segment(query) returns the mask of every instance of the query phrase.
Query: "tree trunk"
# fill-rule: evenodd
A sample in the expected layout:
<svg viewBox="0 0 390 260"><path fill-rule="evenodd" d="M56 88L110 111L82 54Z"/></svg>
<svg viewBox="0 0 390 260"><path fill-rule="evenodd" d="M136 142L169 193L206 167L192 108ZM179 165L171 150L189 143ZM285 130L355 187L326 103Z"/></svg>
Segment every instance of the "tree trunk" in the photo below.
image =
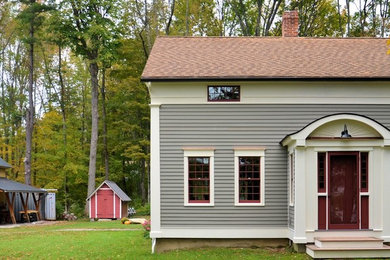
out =
<svg viewBox="0 0 390 260"><path fill-rule="evenodd" d="M67 163L68 158L67 155L67 128L66 117L66 113L65 94L66 96L65 86L62 75L62 49L60 45L58 47L58 73L61 90L60 103L61 110L62 116L63 141L64 149L64 162L63 166L64 174L64 208L65 212L69 212L68 190L68 179L66 167L65 167Z"/></svg>
<svg viewBox="0 0 390 260"><path fill-rule="evenodd" d="M185 36L188 36L189 32L189 0L186 0L186 11L185 15L186 23L186 27Z"/></svg>
<svg viewBox="0 0 390 260"><path fill-rule="evenodd" d="M34 37L34 31L33 18L31 18L29 32L30 42L29 47L29 78L28 95L29 99L27 112L26 125L26 149L24 163L25 161L25 182L27 185L31 185L31 175L32 141L33 130L34 108L33 98L34 70L34 45L33 41ZM35 4L35 0L30 0L30 4Z"/></svg>
<svg viewBox="0 0 390 260"><path fill-rule="evenodd" d="M351 19L350 14L350 0L346 0L347 17L347 37L351 36L350 35L350 23Z"/></svg>
<svg viewBox="0 0 390 260"><path fill-rule="evenodd" d="M96 164L97 146L98 136L98 93L99 89L98 84L98 66L95 60L90 62L89 68L91 80L91 101L92 107L91 111L92 121L91 129L90 152L89 170L88 177L88 196L95 190L95 186Z"/></svg>
<svg viewBox="0 0 390 260"><path fill-rule="evenodd" d="M107 135L107 131L106 112L105 93L105 68L103 68L102 73L102 84L101 88L102 100L102 112L103 130L103 134L104 152L105 172L105 180L109 180L109 157L108 152Z"/></svg>

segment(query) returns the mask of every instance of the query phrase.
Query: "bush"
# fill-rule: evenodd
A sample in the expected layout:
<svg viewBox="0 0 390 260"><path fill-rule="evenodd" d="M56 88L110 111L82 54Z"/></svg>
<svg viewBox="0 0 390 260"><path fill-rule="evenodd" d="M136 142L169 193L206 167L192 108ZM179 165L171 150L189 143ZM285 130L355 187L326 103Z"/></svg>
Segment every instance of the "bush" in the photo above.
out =
<svg viewBox="0 0 390 260"><path fill-rule="evenodd" d="M85 204L79 205L81 204L75 203L73 203L70 207L70 213L72 213L79 218L81 218L86 217L85 212Z"/></svg>
<svg viewBox="0 0 390 260"><path fill-rule="evenodd" d="M150 215L150 204L146 203L148 204L143 205L145 206L141 206L137 208L136 209L136 215L139 216L143 216Z"/></svg>
<svg viewBox="0 0 390 260"><path fill-rule="evenodd" d="M146 221L142 224L142 225L144 229L144 237L146 238L150 238L151 222L152 221L148 220Z"/></svg>

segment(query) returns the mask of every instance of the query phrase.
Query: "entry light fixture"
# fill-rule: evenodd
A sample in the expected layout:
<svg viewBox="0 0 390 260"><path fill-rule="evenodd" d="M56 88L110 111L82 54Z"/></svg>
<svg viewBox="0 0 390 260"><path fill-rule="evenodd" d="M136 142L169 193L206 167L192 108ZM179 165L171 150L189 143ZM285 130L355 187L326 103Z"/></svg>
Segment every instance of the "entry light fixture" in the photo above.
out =
<svg viewBox="0 0 390 260"><path fill-rule="evenodd" d="M344 128L344 129L341 133L341 138L351 138L352 137L348 132L347 126L345 123Z"/></svg>

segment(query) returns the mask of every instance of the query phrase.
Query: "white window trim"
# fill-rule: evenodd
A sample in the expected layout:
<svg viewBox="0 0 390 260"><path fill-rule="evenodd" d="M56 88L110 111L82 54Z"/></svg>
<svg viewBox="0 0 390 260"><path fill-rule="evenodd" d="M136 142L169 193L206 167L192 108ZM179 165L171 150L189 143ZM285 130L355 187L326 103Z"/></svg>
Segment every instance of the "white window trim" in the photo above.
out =
<svg viewBox="0 0 390 260"><path fill-rule="evenodd" d="M214 206L214 152L215 148L211 147L183 147L184 153L184 206L192 206L190 207L197 206ZM210 157L209 166L210 191L210 203L189 203L188 184L188 178L189 174L188 169L188 157Z"/></svg>
<svg viewBox="0 0 390 260"><path fill-rule="evenodd" d="M265 206L265 148L261 147L236 147L234 150L234 206ZM245 156L256 157L260 157L260 203L240 203L239 200L239 157L247 157Z"/></svg>

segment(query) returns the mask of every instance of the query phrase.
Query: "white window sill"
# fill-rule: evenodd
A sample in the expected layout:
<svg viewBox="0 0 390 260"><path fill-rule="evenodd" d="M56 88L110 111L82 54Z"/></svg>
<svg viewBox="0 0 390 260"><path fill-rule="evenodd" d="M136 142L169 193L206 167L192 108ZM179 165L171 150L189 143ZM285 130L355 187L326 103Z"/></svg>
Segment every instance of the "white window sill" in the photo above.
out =
<svg viewBox="0 0 390 260"><path fill-rule="evenodd" d="M259 207L263 207L266 205L263 203L237 203L234 205L239 207L242 206L250 206Z"/></svg>
<svg viewBox="0 0 390 260"><path fill-rule="evenodd" d="M214 206L214 204L212 203L185 203L184 206L187 207L187 206L190 207L199 206L203 207L207 206L205 207L210 206Z"/></svg>

